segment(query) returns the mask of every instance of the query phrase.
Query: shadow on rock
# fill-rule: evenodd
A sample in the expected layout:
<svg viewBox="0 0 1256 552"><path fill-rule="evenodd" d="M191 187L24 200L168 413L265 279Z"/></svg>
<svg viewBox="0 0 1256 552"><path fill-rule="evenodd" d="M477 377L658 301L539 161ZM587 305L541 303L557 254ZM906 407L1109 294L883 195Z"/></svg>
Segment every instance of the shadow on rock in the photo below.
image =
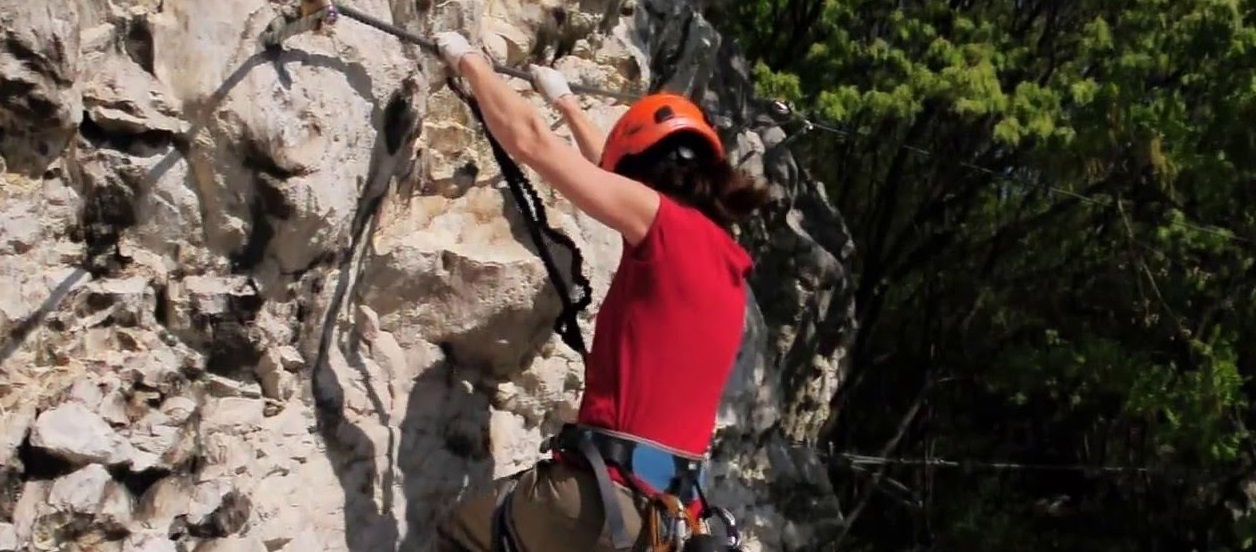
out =
<svg viewBox="0 0 1256 552"><path fill-rule="evenodd" d="M462 497L490 487L495 463L490 446L490 398L475 386L481 372L477 368L461 366L450 356L448 347L444 347L446 353L443 359L427 369L415 379L408 400L405 416L400 426L401 440L397 455L406 504L405 521L408 529L398 552L414 552L430 549L436 523Z"/></svg>
<svg viewBox="0 0 1256 552"><path fill-rule="evenodd" d="M346 499L343 508L346 547L354 552L393 550L399 533L396 519L393 514L392 447L395 440L391 427L390 410L376 392L372 376L363 358L360 332L345 332L340 335L346 339L336 339L335 324L342 302L348 291L350 278L345 276L352 266L342 262L341 278L325 319L318 357L311 376L311 385L319 434L326 446L326 454ZM346 415L345 390L332 363L342 363L343 372L357 377L372 410L378 418L376 428L388 431L387 450L378 452L376 442L363 426L350 421ZM386 464L381 470L376 462L382 455ZM352 255L346 255L346 261L352 261Z"/></svg>
<svg viewBox="0 0 1256 552"><path fill-rule="evenodd" d="M344 492L345 545L353 552L382 551L396 548L400 530L395 512L396 502L393 462L397 457L397 429L393 426L391 401L384 401L376 390L378 385L392 390L393 381L375 382L363 351L363 332L378 333L378 327L367 329L357 326L350 332L337 332L337 318L358 298L369 247L379 225L379 209L413 147L420 131L423 105L415 100L422 87L421 74L406 79L382 109L374 100L369 77L359 65L344 64L337 59L286 49L281 57L344 71L360 95L373 101L372 124L376 131L376 138L350 230L349 245L340 255L337 283L320 330L318 354L311 379L319 433L327 447L328 458ZM363 391L376 418L374 424L357 425L345 415L345 390L332 364L342 359ZM387 440L370 432L387 430ZM386 446L386 450L377 450L379 445ZM394 371L404 366L390 366Z"/></svg>
<svg viewBox="0 0 1256 552"><path fill-rule="evenodd" d="M379 180L377 155L373 154L368 184L362 191L352 226L350 245L341 257L336 286L322 324L317 357L310 377L319 433L326 445L326 453L345 495L344 517L346 545L351 552L393 550L399 531L392 511L392 437L389 409L375 391L370 373L360 355L360 335L337 335L337 320L354 294L363 266L363 252L378 226L377 214L382 197L373 194L370 184ZM390 430L388 451L383 451L388 465L380 471L374 463L380 455L371 436L361 427L346 418L344 388L332 366L333 356L346 360L361 379L370 407L378 417L379 427ZM376 482L381 479L379 488L382 506L376 502ZM382 143L382 132L374 149L377 153Z"/></svg>
<svg viewBox="0 0 1256 552"><path fill-rule="evenodd" d="M63 280L58 285L35 312L29 315L8 332L8 337L0 350L0 368L14 354L19 350L32 331L41 324L44 320L71 291L75 285L87 275L87 271L77 267L68 277Z"/></svg>

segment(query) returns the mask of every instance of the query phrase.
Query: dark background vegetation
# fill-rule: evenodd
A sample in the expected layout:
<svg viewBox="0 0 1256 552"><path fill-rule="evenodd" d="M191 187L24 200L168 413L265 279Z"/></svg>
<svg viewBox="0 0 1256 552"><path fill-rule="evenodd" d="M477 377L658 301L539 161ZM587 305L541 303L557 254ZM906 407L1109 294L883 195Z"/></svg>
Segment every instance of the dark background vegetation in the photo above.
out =
<svg viewBox="0 0 1256 552"><path fill-rule="evenodd" d="M859 331L831 432L825 436L835 451L879 455L907 414L907 431L886 457L916 461L888 465L879 483L834 457L831 475L846 506L871 496L842 545L847 550L919 550L1228 551L1252 549L1256 522L1244 490L1253 468L1251 377L1256 371L1256 35L1252 0L1017 1L741 0L716 4L707 14L754 64L760 92L792 101L797 109L848 132L812 131L792 147L812 177L824 183L855 237Z"/></svg>

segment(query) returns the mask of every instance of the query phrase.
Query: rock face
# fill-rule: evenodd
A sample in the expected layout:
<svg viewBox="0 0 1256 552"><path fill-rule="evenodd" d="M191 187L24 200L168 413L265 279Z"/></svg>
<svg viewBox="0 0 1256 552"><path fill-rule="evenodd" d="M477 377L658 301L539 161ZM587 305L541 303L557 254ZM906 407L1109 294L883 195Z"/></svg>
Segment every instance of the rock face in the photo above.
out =
<svg viewBox="0 0 1256 552"><path fill-rule="evenodd" d="M549 330L560 305L476 122L444 83L442 62L373 28L349 20L288 39L280 50L263 50L256 39L284 7L269 1L161 2L154 0L0 0L0 276L0 489L0 550L206 551L423 550L430 540L433 520L459 496L536 461L540 439L574 416L582 386L581 363ZM567 1L517 0L361 1L352 6L418 34L462 29L505 62L551 61L574 82L619 91L666 87L694 93L721 114L738 157L768 144L768 154L747 157L747 166L773 179L777 201L741 235L760 265L753 287L763 311L751 304L745 349L727 393L714 455L712 497L740 516L751 550L794 550L813 545L839 519L823 466L809 448L824 422L852 324L843 263L851 250L838 214L826 209L819 186L805 181L784 150L769 148L785 136L764 102L752 98L740 57L684 2ZM537 183L551 223L579 245L598 305L618 259L619 238ZM582 101L607 129L626 105L590 95ZM580 320L588 341L594 308Z"/></svg>

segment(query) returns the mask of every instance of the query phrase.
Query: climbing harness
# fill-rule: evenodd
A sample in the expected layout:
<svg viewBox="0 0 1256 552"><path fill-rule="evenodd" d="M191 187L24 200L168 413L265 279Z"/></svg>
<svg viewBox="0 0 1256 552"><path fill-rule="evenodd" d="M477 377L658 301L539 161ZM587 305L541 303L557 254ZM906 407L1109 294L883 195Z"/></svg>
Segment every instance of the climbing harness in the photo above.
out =
<svg viewBox="0 0 1256 552"><path fill-rule="evenodd" d="M607 429L568 423L563 426L559 433L548 438L541 445L540 452L561 454L561 462L574 464L593 473L604 512L604 523L614 547L621 551L631 549L638 540L629 533L616 486L607 466L614 466L634 493L648 497L648 506L642 520L649 552L732 552L741 550L741 539L733 516L725 509L711 504L703 493L701 482L704 458L681 453L649 441ZM520 472L510 477L498 491L492 516L494 552L516 552L514 529L509 514L512 497ZM723 527L723 541L709 530L712 521L718 521ZM695 517L689 507L696 501L700 506L699 514Z"/></svg>

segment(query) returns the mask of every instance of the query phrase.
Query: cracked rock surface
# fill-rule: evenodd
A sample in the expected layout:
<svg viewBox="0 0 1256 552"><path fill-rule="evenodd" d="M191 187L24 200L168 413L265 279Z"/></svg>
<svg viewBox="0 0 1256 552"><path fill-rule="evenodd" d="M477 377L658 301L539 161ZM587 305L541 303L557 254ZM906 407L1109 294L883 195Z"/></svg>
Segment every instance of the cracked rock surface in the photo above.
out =
<svg viewBox="0 0 1256 552"><path fill-rule="evenodd" d="M283 3L264 0L165 2L154 0L0 0L0 294L0 551L210 552L426 550L435 518L461 495L535 462L540 441L575 414L583 386L582 364L550 329L561 306L477 124L445 84L442 62L352 19L289 39L279 51L263 51L255 39L280 12ZM770 148L785 136L764 102L752 97L744 63L687 1L359 0L354 7L419 35L458 28L506 63L551 62L574 82L622 92L667 87L691 93L719 113L733 156L772 181L776 200L740 236L758 262L743 351L721 413L713 460L711 497L740 516L750 550L807 550L840 521L822 462L809 449L825 420L853 324L845 265L852 251L840 214L826 208L821 187L804 179L785 151ZM534 179L552 225L576 241L599 305L618 259L620 239ZM620 102L590 95L581 100L605 130L626 107ZM592 336L594 307L580 319L587 342ZM523 81L512 81L540 108L544 103Z"/></svg>

